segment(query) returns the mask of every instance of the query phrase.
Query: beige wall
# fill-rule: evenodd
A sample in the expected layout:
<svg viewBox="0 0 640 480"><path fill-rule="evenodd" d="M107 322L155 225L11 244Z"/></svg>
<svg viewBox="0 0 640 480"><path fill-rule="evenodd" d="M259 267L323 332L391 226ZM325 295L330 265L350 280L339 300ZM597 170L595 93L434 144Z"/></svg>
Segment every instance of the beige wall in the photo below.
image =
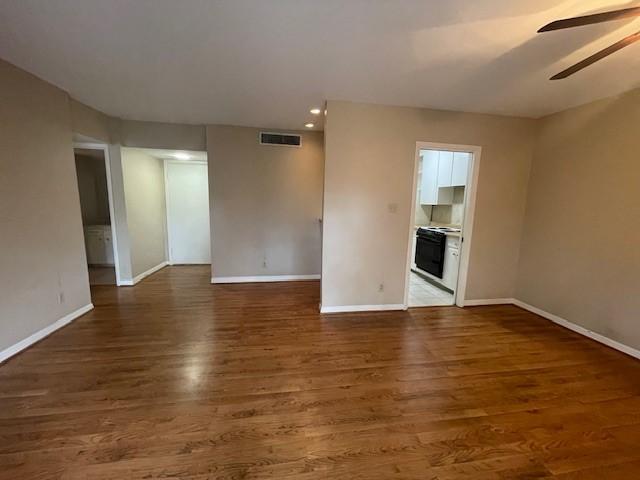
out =
<svg viewBox="0 0 640 480"><path fill-rule="evenodd" d="M128 120L110 117L74 99L69 99L71 114L72 131L77 134L107 143L118 144L127 147L169 149L178 149L200 151L206 150L206 131L205 126Z"/></svg>
<svg viewBox="0 0 640 480"><path fill-rule="evenodd" d="M330 101L325 129L326 134L322 306L402 304L404 300L405 273L409 234L413 173L417 141L475 145L483 147L480 171L466 299L512 297L514 292L527 184L536 129L535 120L497 116ZM397 205L397 213L389 213L389 204ZM379 284L384 284L384 291L379 291Z"/></svg>
<svg viewBox="0 0 640 480"><path fill-rule="evenodd" d="M0 340L0 351L18 342L91 302L89 288L80 209L72 143L72 134L69 101L66 93L7 63L0 60Z"/></svg>
<svg viewBox="0 0 640 480"><path fill-rule="evenodd" d="M162 160L157 159L138 149L122 148L122 165L126 211L130 248L131 268L133 277L141 274L167 260L166 249L166 210L164 180L164 165Z"/></svg>
<svg viewBox="0 0 640 480"><path fill-rule="evenodd" d="M117 138L122 146L129 147L202 151L206 150L206 131L205 126L177 124L124 120L119 120L113 128L112 137Z"/></svg>
<svg viewBox="0 0 640 480"><path fill-rule="evenodd" d="M518 299L610 338L636 348L640 348L640 274L640 88L618 97L599 101L547 117L543 121L531 172L516 294Z"/></svg>
<svg viewBox="0 0 640 480"><path fill-rule="evenodd" d="M110 118L105 114L85 105L74 99L70 99L71 117L72 129L75 134L79 134L94 140L98 140L107 143L111 141L111 130L114 120Z"/></svg>
<svg viewBox="0 0 640 480"><path fill-rule="evenodd" d="M116 260L118 267L120 281L129 282L133 280L131 256L131 242L127 220L122 158L122 147L118 144L112 144L108 147L110 171L112 200L113 208L113 214L111 221L116 233L114 237L114 249L117 253Z"/></svg>
<svg viewBox="0 0 640 480"><path fill-rule="evenodd" d="M300 132L303 136L301 148L278 146L261 146L257 140L260 129L225 126L208 126L207 132L209 171L212 253L212 269L214 277L273 275L307 275L320 273L321 238L319 220L322 208L323 147L322 132Z"/></svg>

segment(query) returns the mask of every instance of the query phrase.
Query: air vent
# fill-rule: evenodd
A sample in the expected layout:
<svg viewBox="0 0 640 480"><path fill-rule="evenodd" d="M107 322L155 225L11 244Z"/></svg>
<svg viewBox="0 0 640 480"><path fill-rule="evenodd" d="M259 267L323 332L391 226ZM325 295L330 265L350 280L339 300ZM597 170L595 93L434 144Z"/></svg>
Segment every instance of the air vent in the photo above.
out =
<svg viewBox="0 0 640 480"><path fill-rule="evenodd" d="M301 135L286 134L267 132L260 132L260 144L265 145L274 145L281 146L300 147L301 145Z"/></svg>

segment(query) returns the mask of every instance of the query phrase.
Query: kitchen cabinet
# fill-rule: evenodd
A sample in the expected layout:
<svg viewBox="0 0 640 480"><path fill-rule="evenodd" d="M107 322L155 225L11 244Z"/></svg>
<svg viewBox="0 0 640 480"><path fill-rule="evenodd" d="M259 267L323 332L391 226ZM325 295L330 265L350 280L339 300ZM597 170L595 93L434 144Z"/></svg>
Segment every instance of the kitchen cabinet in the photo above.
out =
<svg viewBox="0 0 640 480"><path fill-rule="evenodd" d="M439 188L444 187L451 187L452 174L453 166L454 152L440 151L439 150L438 161L437 185Z"/></svg>
<svg viewBox="0 0 640 480"><path fill-rule="evenodd" d="M440 188L438 184L440 177L439 173L440 169L440 157L442 153L452 153L450 152L441 152L434 150L426 150L421 153L422 161L422 165L420 181L420 203L424 205L449 205L453 203L453 188ZM446 173L443 169L442 180L446 180ZM453 156L451 156L451 168L453 164ZM449 161L445 158L445 164ZM448 172L450 177L451 171Z"/></svg>
<svg viewBox="0 0 640 480"><path fill-rule="evenodd" d="M450 186L466 186L469 166L469 162L471 154L467 152L454 152L452 160L452 172L451 177Z"/></svg>
<svg viewBox="0 0 640 480"><path fill-rule="evenodd" d="M430 150L425 150L421 152L422 160L422 168L420 172L420 183L419 187L420 195L420 203L424 205L451 205L453 202L453 187L466 186L471 154L467 152L457 152Z"/></svg>
<svg viewBox="0 0 640 480"><path fill-rule="evenodd" d="M85 239L85 243L87 258L88 265L114 265L113 244L110 225L91 225L84 228Z"/></svg>
<svg viewBox="0 0 640 480"><path fill-rule="evenodd" d="M451 290L455 291L457 282L460 250L459 246L460 244L460 239L459 237L447 235L446 241L444 262L443 275L442 281L443 285Z"/></svg>

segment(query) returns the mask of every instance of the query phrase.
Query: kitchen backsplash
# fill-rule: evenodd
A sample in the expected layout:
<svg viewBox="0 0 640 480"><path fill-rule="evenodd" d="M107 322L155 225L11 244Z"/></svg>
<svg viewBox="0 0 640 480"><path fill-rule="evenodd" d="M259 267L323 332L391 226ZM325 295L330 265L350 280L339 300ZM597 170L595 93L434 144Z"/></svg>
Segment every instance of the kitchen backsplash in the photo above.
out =
<svg viewBox="0 0 640 480"><path fill-rule="evenodd" d="M425 225L429 224L429 219L431 216L431 222L450 225L461 225L463 220L464 210L464 199L465 187L454 187L453 205L440 205L430 206L418 204L416 208L416 225Z"/></svg>
<svg viewBox="0 0 640 480"><path fill-rule="evenodd" d="M430 219L432 215L432 205L421 205L418 200L416 207L415 214L415 225L427 225L430 223Z"/></svg>

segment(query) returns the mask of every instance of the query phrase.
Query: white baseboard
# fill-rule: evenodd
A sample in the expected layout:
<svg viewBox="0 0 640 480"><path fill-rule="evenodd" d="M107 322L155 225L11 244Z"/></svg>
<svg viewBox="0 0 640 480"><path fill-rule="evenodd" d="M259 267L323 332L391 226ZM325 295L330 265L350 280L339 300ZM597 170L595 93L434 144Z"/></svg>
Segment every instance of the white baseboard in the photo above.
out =
<svg viewBox="0 0 640 480"><path fill-rule="evenodd" d="M211 277L211 283L215 284L234 283L272 282L296 281L311 280L316 280L320 279L320 274L312 274L310 275L295 275L255 276L245 276L223 277Z"/></svg>
<svg viewBox="0 0 640 480"><path fill-rule="evenodd" d="M132 286L138 283L143 279L158 271L168 265L169 265L168 261L164 261L159 264L144 272L136 276L132 279L120 280L119 286Z"/></svg>
<svg viewBox="0 0 640 480"><path fill-rule="evenodd" d="M612 348L638 359L640 359L640 350L628 346L597 333L579 325L573 323L554 314L545 311L514 298L513 304L519 307L536 314L557 324Z"/></svg>
<svg viewBox="0 0 640 480"><path fill-rule="evenodd" d="M24 339L0 352L0 363L6 360L35 343L71 322L94 308L93 304L90 303L71 313Z"/></svg>
<svg viewBox="0 0 640 480"><path fill-rule="evenodd" d="M377 311L407 310L407 305L403 304L381 304L379 305L358 305L336 306L332 306L320 307L320 313L333 313L354 312Z"/></svg>
<svg viewBox="0 0 640 480"><path fill-rule="evenodd" d="M640 350L634 348L618 342L598 333L576 324L554 314L550 313L514 298L500 298L498 299L484 299L464 300L464 306L498 305L511 304L538 315L559 325L619 351L635 358L640 359Z"/></svg>
<svg viewBox="0 0 640 480"><path fill-rule="evenodd" d="M495 305L514 304L516 299L510 298L500 298L496 299L464 299L464 306L478 306Z"/></svg>

